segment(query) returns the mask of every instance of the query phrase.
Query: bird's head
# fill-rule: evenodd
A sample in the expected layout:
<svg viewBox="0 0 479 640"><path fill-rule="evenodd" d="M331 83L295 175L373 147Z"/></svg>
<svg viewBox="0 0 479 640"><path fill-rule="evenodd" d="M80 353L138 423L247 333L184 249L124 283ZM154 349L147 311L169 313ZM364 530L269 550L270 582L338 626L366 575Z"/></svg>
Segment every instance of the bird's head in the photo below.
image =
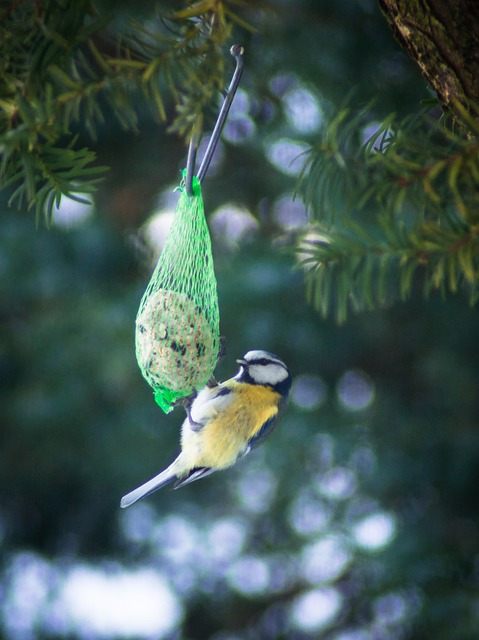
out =
<svg viewBox="0 0 479 640"><path fill-rule="evenodd" d="M241 358L237 360L240 367L238 374L234 377L239 381L254 384L268 386L278 391L282 395L287 396L291 387L291 376L287 367L283 361L275 355L267 351L261 350L253 350L248 352Z"/></svg>

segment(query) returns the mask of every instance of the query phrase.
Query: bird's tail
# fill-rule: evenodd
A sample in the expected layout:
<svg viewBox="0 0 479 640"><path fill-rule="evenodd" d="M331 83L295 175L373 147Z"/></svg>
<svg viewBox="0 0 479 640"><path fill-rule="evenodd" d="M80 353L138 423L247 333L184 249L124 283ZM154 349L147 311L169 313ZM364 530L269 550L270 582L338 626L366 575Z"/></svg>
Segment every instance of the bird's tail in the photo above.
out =
<svg viewBox="0 0 479 640"><path fill-rule="evenodd" d="M169 483L177 479L175 461L174 463L154 477L123 497L120 504L121 508L125 508L131 505L140 499L148 495Z"/></svg>

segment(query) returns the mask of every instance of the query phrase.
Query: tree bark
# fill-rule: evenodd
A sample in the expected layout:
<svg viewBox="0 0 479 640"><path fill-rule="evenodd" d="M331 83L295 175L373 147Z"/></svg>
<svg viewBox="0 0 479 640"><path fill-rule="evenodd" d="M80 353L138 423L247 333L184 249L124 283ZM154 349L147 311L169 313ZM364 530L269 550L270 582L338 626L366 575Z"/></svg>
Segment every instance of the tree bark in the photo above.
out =
<svg viewBox="0 0 479 640"><path fill-rule="evenodd" d="M479 120L479 0L378 0L381 8L397 39L419 66L424 76L446 108L454 108L454 103L459 103Z"/></svg>

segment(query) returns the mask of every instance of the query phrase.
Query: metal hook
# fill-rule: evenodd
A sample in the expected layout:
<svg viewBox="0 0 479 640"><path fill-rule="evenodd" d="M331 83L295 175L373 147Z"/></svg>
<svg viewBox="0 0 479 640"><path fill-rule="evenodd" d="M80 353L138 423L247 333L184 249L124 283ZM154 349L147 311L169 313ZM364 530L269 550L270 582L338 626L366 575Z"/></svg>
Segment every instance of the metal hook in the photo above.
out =
<svg viewBox="0 0 479 640"><path fill-rule="evenodd" d="M235 58L236 62L235 70L222 105L214 128L199 169L197 175L197 179L201 183L207 172L226 120L243 72L244 64L244 48L240 45L233 45L230 50L230 54ZM194 134L190 140L185 181L187 193L193 195L192 181L193 179L197 148L197 138Z"/></svg>
<svg viewBox="0 0 479 640"><path fill-rule="evenodd" d="M192 185L195 167L198 146L197 135L193 134L190 140L188 151L186 171L185 181L186 191L189 196L193 196L193 185Z"/></svg>

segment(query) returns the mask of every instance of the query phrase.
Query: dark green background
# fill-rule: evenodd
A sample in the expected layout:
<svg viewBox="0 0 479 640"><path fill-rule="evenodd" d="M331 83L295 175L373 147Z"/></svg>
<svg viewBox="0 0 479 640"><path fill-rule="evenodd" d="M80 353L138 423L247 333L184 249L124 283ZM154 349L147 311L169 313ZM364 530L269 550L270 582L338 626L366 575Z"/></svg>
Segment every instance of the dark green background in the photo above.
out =
<svg viewBox="0 0 479 640"><path fill-rule="evenodd" d="M247 49L243 89L249 96L249 116L256 126L255 135L241 144L223 144L222 164L205 180L204 195L207 214L231 201L248 209L260 223L254 237L230 249L221 237L213 236L223 335L227 338L227 355L216 374L222 380L235 372L235 359L250 349L267 348L286 360L302 391L307 375L324 395L312 411L293 401L280 427L265 445L234 468L176 492L164 490L122 513L119 497L165 467L177 453L181 413L161 414L134 361L134 317L152 268L140 227L155 210L158 195L171 192L186 158L184 145L142 111L139 134L125 133L108 117L94 145L100 161L112 167L96 196L95 214L79 226L36 228L31 213L8 211L4 195L0 231L0 627L5 638L106 637L155 637L227 640L253 638L323 638L327 640L465 640L479 637L479 548L478 315L460 294L445 300L415 296L409 303L353 317L343 326L319 318L306 304L301 275L288 248L290 236L274 219L275 200L294 189L295 180L274 169L266 156L267 145L285 137L313 143L319 132L295 132L283 114L281 96L273 95L271 79L281 77L286 86L300 84L316 94L326 115L334 114L354 88L352 105L359 109L375 98L372 121L390 112L413 113L429 92L416 69L399 49L374 1L272 1L270 10L249 15L259 29L255 34L235 32ZM165 578L181 612L174 629L164 635L131 630L91 631L86 623L56 621L52 605L78 566L109 576L148 569ZM357 543L357 524L380 513L394 528L386 546L369 551ZM322 598L340 598L340 605L329 623L307 625L307 596L317 609ZM366 408L353 410L343 404L345 381L353 379L373 396ZM151 18L148 4L112 4L121 29L128 11L143 21ZM342 570L334 571L334 554L314 560L325 540L340 546L347 557Z"/></svg>

